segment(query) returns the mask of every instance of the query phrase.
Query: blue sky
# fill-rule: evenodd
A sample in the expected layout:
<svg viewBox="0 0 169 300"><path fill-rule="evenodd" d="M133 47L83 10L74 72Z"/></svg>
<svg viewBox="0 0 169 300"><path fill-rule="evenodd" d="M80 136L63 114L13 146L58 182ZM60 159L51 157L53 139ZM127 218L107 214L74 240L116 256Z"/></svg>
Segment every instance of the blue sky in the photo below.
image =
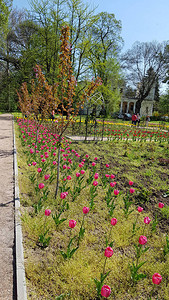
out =
<svg viewBox="0 0 169 300"><path fill-rule="evenodd" d="M122 24L122 31L121 35L124 41L124 46L123 51L130 49L135 41L146 42L150 42L154 40L160 42L169 40L169 0L105 0L90 0L92 1L82 0L86 3L90 4L91 7L96 7L97 5L96 13L103 11L110 13L114 13L117 20L121 20ZM30 8L28 0L13 0L13 7L23 8L24 7L29 9Z"/></svg>

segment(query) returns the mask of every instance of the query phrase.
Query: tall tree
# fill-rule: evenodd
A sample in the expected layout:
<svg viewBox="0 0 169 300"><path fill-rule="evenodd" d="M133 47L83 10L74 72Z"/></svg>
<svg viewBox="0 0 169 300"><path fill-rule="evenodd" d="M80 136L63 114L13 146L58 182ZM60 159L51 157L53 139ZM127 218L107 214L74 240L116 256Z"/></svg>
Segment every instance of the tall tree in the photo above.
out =
<svg viewBox="0 0 169 300"><path fill-rule="evenodd" d="M142 101L148 96L152 88L157 82L157 81L161 82L164 78L166 70L166 42L159 43L155 42L148 42L144 43L136 42L131 49L126 52L121 58L121 63L122 67L126 73L126 77L128 81L128 83L137 88L138 93L137 94L138 99L136 107L136 111L140 111Z"/></svg>

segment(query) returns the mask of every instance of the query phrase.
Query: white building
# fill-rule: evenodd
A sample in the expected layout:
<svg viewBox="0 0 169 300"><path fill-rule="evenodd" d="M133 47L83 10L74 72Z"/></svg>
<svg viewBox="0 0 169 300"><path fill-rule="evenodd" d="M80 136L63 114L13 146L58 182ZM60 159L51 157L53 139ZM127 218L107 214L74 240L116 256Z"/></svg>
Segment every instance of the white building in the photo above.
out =
<svg viewBox="0 0 169 300"><path fill-rule="evenodd" d="M155 86L153 86L148 95L141 103L140 116L152 116L153 111L153 107L155 102L154 97L155 99ZM134 113L136 113L136 102L139 100L136 98L128 98L124 96L122 96L120 110L120 114L128 113L132 115Z"/></svg>

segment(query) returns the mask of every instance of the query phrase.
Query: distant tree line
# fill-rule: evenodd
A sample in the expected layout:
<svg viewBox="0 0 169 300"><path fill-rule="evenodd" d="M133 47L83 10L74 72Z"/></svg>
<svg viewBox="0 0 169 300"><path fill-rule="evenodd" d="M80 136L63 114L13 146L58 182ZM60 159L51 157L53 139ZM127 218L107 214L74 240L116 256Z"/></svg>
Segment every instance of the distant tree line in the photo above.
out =
<svg viewBox="0 0 169 300"><path fill-rule="evenodd" d="M121 32L122 28L121 21L116 19L114 14L110 14L106 12L102 12L98 14L81 0L41 0L31 0L31 11L13 9L10 0L0 0L0 106L0 110L12 111L18 109L18 100L17 91L23 82L27 82L28 90L31 85L31 80L34 74L34 68L37 63L41 67L46 79L50 84L54 84L58 75L59 70L60 50L60 36L61 29L66 23L70 29L70 42L69 47L71 51L71 62L74 76L77 82L76 95L77 99L80 90L84 88L87 83L98 76L102 79L102 84L99 89L103 96L105 103L107 114L118 111L122 90L123 85L128 85L128 94L133 93L139 87L137 110L141 105L141 103L149 93L155 82L157 85L157 97L159 100L158 91L158 86L163 81L168 82L169 66L168 68L169 42L160 43L156 42L142 43L136 42L131 49L122 54L123 40L121 36Z"/></svg>

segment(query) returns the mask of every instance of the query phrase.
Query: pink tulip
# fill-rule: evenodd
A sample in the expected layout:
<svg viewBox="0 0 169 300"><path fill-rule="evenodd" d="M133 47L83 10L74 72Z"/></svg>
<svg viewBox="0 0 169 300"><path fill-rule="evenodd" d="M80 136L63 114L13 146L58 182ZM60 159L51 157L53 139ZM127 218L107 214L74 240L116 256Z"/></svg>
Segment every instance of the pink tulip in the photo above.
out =
<svg viewBox="0 0 169 300"><path fill-rule="evenodd" d="M45 176L44 174L44 179L47 180L48 180L50 176L51 175L47 174Z"/></svg>
<svg viewBox="0 0 169 300"><path fill-rule="evenodd" d="M139 237L139 244L144 245L147 243L147 237L142 235Z"/></svg>
<svg viewBox="0 0 169 300"><path fill-rule="evenodd" d="M86 154L86 158L89 158L89 156L90 155Z"/></svg>
<svg viewBox="0 0 169 300"><path fill-rule="evenodd" d="M44 162L47 160L43 159L40 161Z"/></svg>
<svg viewBox="0 0 169 300"><path fill-rule="evenodd" d="M111 179L114 179L116 177L114 176L116 175L112 174L110 175Z"/></svg>
<svg viewBox="0 0 169 300"><path fill-rule="evenodd" d="M71 176L69 174L67 177L67 180L71 180Z"/></svg>
<svg viewBox="0 0 169 300"><path fill-rule="evenodd" d="M33 151L34 152L32 148L30 150L31 155L32 153L33 155Z"/></svg>
<svg viewBox="0 0 169 300"><path fill-rule="evenodd" d="M85 170L82 170L80 171L82 175L85 173Z"/></svg>
<svg viewBox="0 0 169 300"><path fill-rule="evenodd" d="M53 165L56 165L58 163L55 161L53 161Z"/></svg>
<svg viewBox="0 0 169 300"><path fill-rule="evenodd" d="M93 183L94 186L97 186L98 184L97 180L96 182L95 180Z"/></svg>
<svg viewBox="0 0 169 300"><path fill-rule="evenodd" d="M95 156L94 160L98 160L97 156L96 158Z"/></svg>
<svg viewBox="0 0 169 300"><path fill-rule="evenodd" d="M152 277L152 282L155 284L159 285L160 284L162 280L162 276L158 273L154 273Z"/></svg>
<svg viewBox="0 0 169 300"><path fill-rule="evenodd" d="M44 188L44 184L42 183L39 184L39 189L43 189Z"/></svg>
<svg viewBox="0 0 169 300"><path fill-rule="evenodd" d="M76 221L74 220L69 220L69 226L70 228L74 228L76 225Z"/></svg>
<svg viewBox="0 0 169 300"><path fill-rule="evenodd" d="M113 255L113 249L111 247L107 247L105 250L105 251L104 255L109 258L110 257Z"/></svg>
<svg viewBox="0 0 169 300"><path fill-rule="evenodd" d="M80 162L79 167L82 168L83 166L82 162L81 164Z"/></svg>
<svg viewBox="0 0 169 300"><path fill-rule="evenodd" d="M37 163L36 162L32 162L32 164L34 167Z"/></svg>
<svg viewBox="0 0 169 300"><path fill-rule="evenodd" d="M42 168L39 168L37 169L38 173L42 172Z"/></svg>
<svg viewBox="0 0 169 300"><path fill-rule="evenodd" d="M98 179L99 175L98 173L95 173L94 178L97 179Z"/></svg>
<svg viewBox="0 0 169 300"><path fill-rule="evenodd" d="M68 167L65 165L63 165L63 169L66 169Z"/></svg>
<svg viewBox="0 0 169 300"><path fill-rule="evenodd" d="M45 211L45 215L48 216L51 214L51 210L50 209L46 209Z"/></svg>
<svg viewBox="0 0 169 300"><path fill-rule="evenodd" d="M129 184L130 186L134 184L133 183L132 181L129 181Z"/></svg>
<svg viewBox="0 0 169 300"><path fill-rule="evenodd" d="M135 192L135 189L131 188L130 187L130 192L131 194Z"/></svg>
<svg viewBox="0 0 169 300"><path fill-rule="evenodd" d="M143 210L143 208L142 207L138 207L137 211L138 209L138 212L142 212Z"/></svg>
<svg viewBox="0 0 169 300"><path fill-rule="evenodd" d="M149 224L151 220L149 217L145 217L144 220L144 222L145 224Z"/></svg>
<svg viewBox="0 0 169 300"><path fill-rule="evenodd" d="M105 177L108 178L111 176L109 174L105 174Z"/></svg>
<svg viewBox="0 0 169 300"><path fill-rule="evenodd" d="M163 208L164 207L164 203L160 202L159 202L158 206L159 208Z"/></svg>
<svg viewBox="0 0 169 300"><path fill-rule="evenodd" d="M56 153L54 151L53 156L56 156Z"/></svg>
<svg viewBox="0 0 169 300"><path fill-rule="evenodd" d="M83 213L86 214L89 212L89 208L87 207L83 207Z"/></svg>
<svg viewBox="0 0 169 300"><path fill-rule="evenodd" d="M116 185L116 182L110 182L110 186L113 187Z"/></svg>
<svg viewBox="0 0 169 300"><path fill-rule="evenodd" d="M95 166L97 164L94 162L92 162L92 166Z"/></svg>
<svg viewBox="0 0 169 300"><path fill-rule="evenodd" d="M80 173L78 171L76 174L76 177L80 177Z"/></svg>
<svg viewBox="0 0 169 300"><path fill-rule="evenodd" d="M112 218L111 221L111 225L115 226L117 222L117 219L116 218Z"/></svg>
<svg viewBox="0 0 169 300"><path fill-rule="evenodd" d="M114 195L118 196L117 195L119 194L119 190L114 190Z"/></svg>
<svg viewBox="0 0 169 300"><path fill-rule="evenodd" d="M30 162L28 165L29 166L31 166Z"/></svg>
<svg viewBox="0 0 169 300"><path fill-rule="evenodd" d="M60 197L61 199L65 199L66 195L67 196L66 192L61 192Z"/></svg>
<svg viewBox="0 0 169 300"><path fill-rule="evenodd" d="M110 296L111 292L111 288L107 285L103 285L101 289L101 295L106 298L108 298Z"/></svg>
<svg viewBox="0 0 169 300"><path fill-rule="evenodd" d="M109 164L106 164L106 168L109 168Z"/></svg>

